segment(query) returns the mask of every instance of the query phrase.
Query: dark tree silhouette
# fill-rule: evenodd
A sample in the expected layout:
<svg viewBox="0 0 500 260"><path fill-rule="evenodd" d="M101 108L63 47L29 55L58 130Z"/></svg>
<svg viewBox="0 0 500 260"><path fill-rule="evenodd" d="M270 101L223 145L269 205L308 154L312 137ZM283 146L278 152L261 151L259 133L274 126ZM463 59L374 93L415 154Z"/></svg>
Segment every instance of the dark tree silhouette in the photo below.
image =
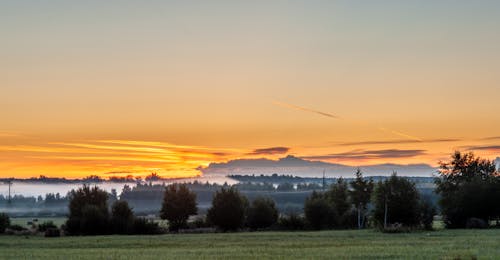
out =
<svg viewBox="0 0 500 260"><path fill-rule="evenodd" d="M420 205L419 194L415 187L414 183L404 178L397 176L395 172L391 177L383 182L380 182L376 185L374 193L374 219L377 225L385 228L390 224L398 223L408 227L417 227L420 223Z"/></svg>
<svg viewBox="0 0 500 260"><path fill-rule="evenodd" d="M72 190L69 195L70 202L69 203L69 215L65 227L67 233L71 235L86 234L90 234L94 235L99 234L106 234L108 231L108 223L109 217L107 200L109 195L104 191L95 186L96 187L91 188L85 184L83 187L76 190Z"/></svg>
<svg viewBox="0 0 500 260"><path fill-rule="evenodd" d="M479 219L486 223L493 219L498 219L500 215L500 176L493 161L486 160L476 156L472 153L465 153L455 152L452 156L450 162L441 162L439 176L436 180L436 191L441 197L439 202L443 216L444 222L447 228L461 228L466 227L467 221L472 218Z"/></svg>
<svg viewBox="0 0 500 260"><path fill-rule="evenodd" d="M129 205L126 201L115 201L112 206L111 213L111 224L113 233L118 234L129 234L133 232L134 216L133 212Z"/></svg>
<svg viewBox="0 0 500 260"><path fill-rule="evenodd" d="M349 219L350 215L351 204L349 201L348 183L342 178L339 178L336 183L331 186L328 192L326 193L327 197L331 202L333 207L338 215L338 221L337 221L340 226L344 227L348 226Z"/></svg>
<svg viewBox="0 0 500 260"><path fill-rule="evenodd" d="M276 209L276 205L274 201L270 198L258 197L251 204L248 210L247 225L252 229L258 229L270 227L276 223L278 219L278 210Z"/></svg>
<svg viewBox="0 0 500 260"><path fill-rule="evenodd" d="M327 196L323 193L319 193L314 191L306 200L304 205L304 209L305 217L308 223L312 228L317 230L326 228L330 228L336 225L338 221L338 215Z"/></svg>
<svg viewBox="0 0 500 260"><path fill-rule="evenodd" d="M243 196L239 192L239 191L233 188L222 188L221 190L217 191L214 195L212 202L212 207L208 211L207 216L207 220L214 225L219 228L225 231L232 230L236 230L242 227L244 222L248 206L248 200Z"/></svg>
<svg viewBox="0 0 500 260"><path fill-rule="evenodd" d="M177 231L181 228L186 227L189 216L197 214L196 197L196 193L190 191L185 184L172 184L167 186L165 190L161 212L161 219L167 219L169 223L169 229L172 231Z"/></svg>
<svg viewBox="0 0 500 260"><path fill-rule="evenodd" d="M10 227L10 218L7 214L3 213L0 213L0 234L5 232L5 230L9 225Z"/></svg>
<svg viewBox="0 0 500 260"><path fill-rule="evenodd" d="M349 193L350 195L352 204L355 206L357 215L357 224L359 230L365 226L365 222L366 217L365 213L367 206L370 201L371 196L374 188L373 180L365 180L362 175L361 169L358 169L356 173L356 177L354 181L350 184L352 189Z"/></svg>

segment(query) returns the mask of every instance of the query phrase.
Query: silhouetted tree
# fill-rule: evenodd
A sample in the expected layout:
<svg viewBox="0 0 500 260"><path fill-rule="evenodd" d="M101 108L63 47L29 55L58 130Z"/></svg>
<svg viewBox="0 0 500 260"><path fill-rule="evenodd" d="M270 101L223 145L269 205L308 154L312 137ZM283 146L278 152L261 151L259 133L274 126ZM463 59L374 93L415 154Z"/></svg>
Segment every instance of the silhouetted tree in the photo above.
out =
<svg viewBox="0 0 500 260"><path fill-rule="evenodd" d="M334 209L338 216L337 224L343 227L348 226L348 219L350 214L351 203L349 202L349 198L348 187L347 183L343 178L339 178L335 184L332 184L328 192L326 193L327 197L331 202Z"/></svg>
<svg viewBox="0 0 500 260"><path fill-rule="evenodd" d="M331 228L337 224L338 215L328 197L323 193L319 193L315 191L305 200L304 209L305 217L308 223L312 228L317 230L325 228Z"/></svg>
<svg viewBox="0 0 500 260"><path fill-rule="evenodd" d="M374 185L372 180L366 180L363 178L361 170L357 169L356 173L356 177L354 181L350 184L352 189L349 193L350 195L352 204L355 206L357 215L357 225L359 229L364 227L365 223L366 216L364 212L366 211L369 202L373 191Z"/></svg>
<svg viewBox="0 0 500 260"><path fill-rule="evenodd" d="M197 214L196 197L196 193L190 191L185 184L172 184L167 186L165 190L161 212L161 219L167 219L169 223L169 229L173 231L178 231L178 229L186 226L189 216Z"/></svg>
<svg viewBox="0 0 500 260"><path fill-rule="evenodd" d="M114 234L129 234L133 232L134 216L132 209L128 205L127 201L115 201L112 206L111 213L111 222L112 230Z"/></svg>
<svg viewBox="0 0 500 260"><path fill-rule="evenodd" d="M404 178L397 176L395 172L392 176L383 182L380 182L376 185L374 193L374 219L377 225L385 228L389 224L399 223L409 227L414 227L419 225L420 219L420 207L419 194L415 187L414 183Z"/></svg>
<svg viewBox="0 0 500 260"><path fill-rule="evenodd" d="M10 226L10 218L7 214L3 213L0 213L0 234L5 232L5 229Z"/></svg>
<svg viewBox="0 0 500 260"><path fill-rule="evenodd" d="M239 191L233 188L223 188L220 190L215 192L212 202L212 207L208 211L207 216L207 220L214 225L219 228L225 231L230 230L236 230L242 227L244 222L248 206L248 200L243 196L239 192Z"/></svg>
<svg viewBox="0 0 500 260"><path fill-rule="evenodd" d="M278 210L276 209L276 205L274 201L270 198L258 197L251 204L248 210L247 225L252 229L257 229L270 227L276 223L278 219Z"/></svg>
<svg viewBox="0 0 500 260"><path fill-rule="evenodd" d="M105 234L109 231L107 229L109 217L107 202L108 195L105 191L100 189L96 186L91 188L85 184L83 187L76 190L72 190L69 194L70 201L69 204L69 215L65 226L68 234L76 235L81 234Z"/></svg>
<svg viewBox="0 0 500 260"><path fill-rule="evenodd" d="M477 157L472 153L465 153L455 152L449 162L441 162L439 178L436 179L436 191L441 197L439 202L444 222L447 228L462 228L466 226L468 219L473 218L480 219L487 223L491 219L500 217L500 177L494 162Z"/></svg>

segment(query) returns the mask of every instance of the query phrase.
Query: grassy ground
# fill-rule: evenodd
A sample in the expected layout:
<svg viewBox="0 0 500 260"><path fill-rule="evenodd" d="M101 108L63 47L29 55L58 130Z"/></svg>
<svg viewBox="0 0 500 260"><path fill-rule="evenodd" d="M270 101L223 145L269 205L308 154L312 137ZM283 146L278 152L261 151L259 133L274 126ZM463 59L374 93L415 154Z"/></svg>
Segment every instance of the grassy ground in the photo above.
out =
<svg viewBox="0 0 500 260"><path fill-rule="evenodd" d="M422 232L406 234L385 234L370 230L365 230L306 232L270 232L166 235L156 236L113 236L49 238L14 236L0 236L0 258L5 259L77 259L81 258L104 259L155 259L159 258L174 259L199 258L210 259L215 258L233 259L237 258L258 259L268 258L283 259L322 259L343 258L363 259L370 258L399 259L403 258L422 259L500 259L500 230L443 230L432 232Z"/></svg>

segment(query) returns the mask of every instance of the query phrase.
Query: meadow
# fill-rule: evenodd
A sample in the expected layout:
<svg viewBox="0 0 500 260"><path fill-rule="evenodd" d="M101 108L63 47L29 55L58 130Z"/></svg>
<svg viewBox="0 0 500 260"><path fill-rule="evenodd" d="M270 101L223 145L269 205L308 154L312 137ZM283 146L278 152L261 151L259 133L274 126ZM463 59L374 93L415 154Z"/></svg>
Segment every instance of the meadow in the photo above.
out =
<svg viewBox="0 0 500 260"><path fill-rule="evenodd" d="M361 259L372 258L395 259L407 258L418 259L500 259L500 229L490 229L488 230L441 230L429 232L390 234L381 233L373 230L320 231L300 232L256 232L197 234L171 234L151 236L115 236L75 237L45 238L40 236L0 236L0 259L7 259L162 259L264 259Z"/></svg>

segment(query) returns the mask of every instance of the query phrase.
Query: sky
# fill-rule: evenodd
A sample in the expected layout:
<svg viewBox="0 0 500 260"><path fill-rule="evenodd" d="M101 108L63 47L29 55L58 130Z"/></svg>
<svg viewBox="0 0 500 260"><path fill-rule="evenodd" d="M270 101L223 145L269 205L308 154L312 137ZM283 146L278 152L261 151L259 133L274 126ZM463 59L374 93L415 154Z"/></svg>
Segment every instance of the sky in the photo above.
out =
<svg viewBox="0 0 500 260"><path fill-rule="evenodd" d="M435 166L456 150L472 151L491 160L500 155L500 3L495 1L1 1L0 6L0 176L23 178L42 175L73 178L95 174L103 176L139 175L156 172L165 177L188 177L202 174L199 169L212 163L244 158L262 158L276 159L291 155L312 160L353 165L426 163Z"/></svg>

